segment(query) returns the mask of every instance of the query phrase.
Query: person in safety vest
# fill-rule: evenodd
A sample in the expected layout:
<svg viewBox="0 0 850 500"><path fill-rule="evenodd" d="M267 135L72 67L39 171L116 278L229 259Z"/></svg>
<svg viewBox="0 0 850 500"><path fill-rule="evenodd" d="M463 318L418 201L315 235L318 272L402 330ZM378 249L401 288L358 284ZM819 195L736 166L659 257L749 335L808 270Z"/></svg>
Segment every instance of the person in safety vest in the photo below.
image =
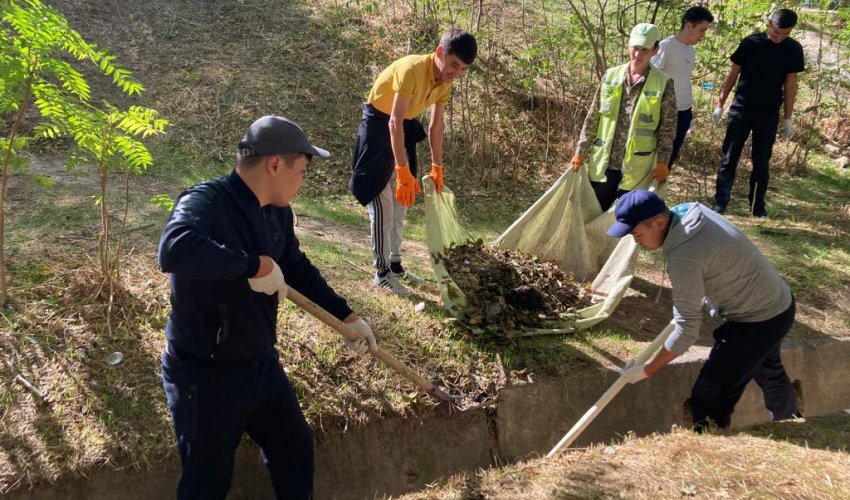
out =
<svg viewBox="0 0 850 500"><path fill-rule="evenodd" d="M654 24L640 23L632 29L628 43L629 63L607 69L586 116L575 153L570 163L575 172L586 164L590 181L602 209L607 211L617 198L625 193L648 183L650 177L658 181L665 181L669 174L668 162L671 156L677 123L677 110L673 79L650 64L650 60L658 51L661 32Z"/></svg>
<svg viewBox="0 0 850 500"><path fill-rule="evenodd" d="M449 99L453 82L465 73L477 56L477 43L474 35L459 29L452 29L444 33L434 52L426 55L409 55L396 60L381 72L371 89L367 101L362 106L362 119L357 132L349 189L359 202L368 208L375 273L373 283L379 288L405 297L411 294L402 281L414 286L424 281L403 268L401 249L404 219L418 192L416 144L428 137L432 163L430 173L438 194L443 187L443 170L442 159L444 132L444 109ZM427 137L417 116L430 107L430 121Z"/></svg>
<svg viewBox="0 0 850 500"><path fill-rule="evenodd" d="M724 322L714 332L715 343L692 389L691 396L686 405L691 411L696 432L703 432L712 422L722 429L729 426L734 408L751 378L761 387L765 404L775 421L800 417L794 387L784 369L780 355L782 341L794 323L795 303L791 289L774 267L745 235L727 219L699 203L684 203L669 209L655 193L647 190L635 190L620 197L615 208L615 221L607 231L609 236L620 238L631 234L637 244L648 250L660 249L665 258L672 287L675 327L657 355L647 364L629 363L619 371L626 382L635 383L655 374L674 359L687 351L699 337L704 308Z"/></svg>
<svg viewBox="0 0 850 500"><path fill-rule="evenodd" d="M177 491L177 499L225 499L230 488L236 450L245 432L259 445L277 498L312 499L314 464L312 435L275 348L278 304L286 297L289 285L348 325L359 337L344 343L360 356L377 346L370 326L350 309L346 301L332 289L300 248L293 226L293 212L289 204L295 198L312 157L328 158L329 152L312 145L298 125L280 116L265 116L253 122L238 145L235 168L229 175L204 182L184 191L177 200L159 241L158 258L161 269L169 274L171 311L165 330L167 342L161 361L163 382L179 448L182 470Z"/></svg>

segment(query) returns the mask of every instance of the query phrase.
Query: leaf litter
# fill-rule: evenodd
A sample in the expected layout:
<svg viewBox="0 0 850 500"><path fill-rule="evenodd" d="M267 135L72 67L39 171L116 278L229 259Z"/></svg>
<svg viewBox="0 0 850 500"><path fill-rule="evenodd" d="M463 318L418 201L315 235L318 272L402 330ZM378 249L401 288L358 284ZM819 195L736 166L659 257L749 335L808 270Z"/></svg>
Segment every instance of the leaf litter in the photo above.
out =
<svg viewBox="0 0 850 500"><path fill-rule="evenodd" d="M436 255L435 260L445 266L451 278L466 296L466 303L461 320L473 330L484 336L506 339L530 329L563 327L563 323L574 318L578 310L591 305L591 294L590 285L577 281L573 275L561 269L557 264L521 252L504 250L485 244L480 239L466 243L448 247L443 254Z"/></svg>

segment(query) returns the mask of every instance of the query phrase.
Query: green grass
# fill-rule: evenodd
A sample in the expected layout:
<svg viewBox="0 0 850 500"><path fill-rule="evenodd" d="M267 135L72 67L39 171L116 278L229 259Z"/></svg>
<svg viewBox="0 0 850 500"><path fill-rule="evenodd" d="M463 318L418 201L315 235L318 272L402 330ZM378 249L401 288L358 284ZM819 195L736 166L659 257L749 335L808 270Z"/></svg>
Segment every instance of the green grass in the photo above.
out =
<svg viewBox="0 0 850 500"><path fill-rule="evenodd" d="M368 231L369 220L367 209L359 204L351 195L339 195L311 196L307 194L301 194L293 204L296 214L309 216L315 219L326 221L351 228L363 228Z"/></svg>

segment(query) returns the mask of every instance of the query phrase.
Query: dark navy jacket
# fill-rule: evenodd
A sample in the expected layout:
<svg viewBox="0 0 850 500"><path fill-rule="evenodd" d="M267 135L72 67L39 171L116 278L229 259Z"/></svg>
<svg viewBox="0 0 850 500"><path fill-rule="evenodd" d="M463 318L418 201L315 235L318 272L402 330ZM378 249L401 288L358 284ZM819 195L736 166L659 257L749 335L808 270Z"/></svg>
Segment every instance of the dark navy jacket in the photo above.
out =
<svg viewBox="0 0 850 500"><path fill-rule="evenodd" d="M336 294L301 250L293 228L293 214L291 208L261 207L255 195L235 172L200 184L182 193L175 205L160 240L158 254L160 269L170 274L172 310L166 328L166 336L170 343L180 351L202 359L245 360L270 352L275 342L278 297L252 291L246 281L259 270L259 255L269 255L277 261L288 284L338 318L343 319L351 312L345 300Z"/></svg>

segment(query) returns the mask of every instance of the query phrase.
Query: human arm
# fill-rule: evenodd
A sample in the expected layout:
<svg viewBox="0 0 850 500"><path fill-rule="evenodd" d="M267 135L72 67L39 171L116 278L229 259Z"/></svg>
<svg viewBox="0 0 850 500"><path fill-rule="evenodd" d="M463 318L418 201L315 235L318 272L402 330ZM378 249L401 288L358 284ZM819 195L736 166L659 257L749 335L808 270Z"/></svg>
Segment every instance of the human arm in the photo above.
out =
<svg viewBox="0 0 850 500"><path fill-rule="evenodd" d="M678 355L673 353L664 347L662 347L652 360L644 366L644 372L648 378L657 373L668 364L678 357Z"/></svg>
<svg viewBox="0 0 850 500"><path fill-rule="evenodd" d="M718 100L716 106L718 108L723 109L726 101L734 86L737 81L741 71L741 66L733 62L729 71L726 75L723 82Z"/></svg>
<svg viewBox="0 0 850 500"><path fill-rule="evenodd" d="M281 255L276 259L286 278L287 284L340 320L345 320L352 312L345 299L338 295L327 282L320 272L300 248L300 243L294 232L292 212L290 207L276 209L276 215L280 223L283 238L285 242Z"/></svg>
<svg viewBox="0 0 850 500"><path fill-rule="evenodd" d="M588 158L593 140L595 139L600 119L599 110L599 104L601 84L596 89L590 106L588 110L581 130L575 153L583 158Z"/></svg>
<svg viewBox="0 0 850 500"><path fill-rule="evenodd" d="M677 356L683 354L698 340L703 316L703 306L705 298L704 273L704 264L699 260L680 255L668 256L667 271L671 281L673 301L674 330L665 342L664 347L669 351Z"/></svg>
<svg viewBox="0 0 850 500"><path fill-rule="evenodd" d="M622 368L618 370L627 383L636 383L654 375L678 356L663 347L661 349L650 362L638 365L633 361L628 363Z"/></svg>
<svg viewBox="0 0 850 500"><path fill-rule="evenodd" d="M410 103L410 98L397 92L393 100L393 104L388 126L389 128L391 143L391 147L396 166L408 165L408 160L405 148L404 137L404 122Z"/></svg>
<svg viewBox="0 0 850 500"><path fill-rule="evenodd" d="M396 93L394 99L393 107L389 122L391 145L395 162L396 182L395 198L404 206L409 207L414 203L416 193L422 190L410 171L405 146L404 121L409 105L409 97Z"/></svg>
<svg viewBox="0 0 850 500"><path fill-rule="evenodd" d="M158 262L162 271L204 280L227 280L246 279L257 275L260 267L260 256L251 254L241 249L229 247L224 243L216 239L215 225L223 222L219 220L218 204L212 200L209 188L199 186L186 191L176 202L159 242L158 251Z"/></svg>
<svg viewBox="0 0 850 500"><path fill-rule="evenodd" d="M789 120L792 118L798 87L797 73L787 73L784 88L784 119Z"/></svg>
<svg viewBox="0 0 850 500"><path fill-rule="evenodd" d="M444 134L444 105L437 103L431 106L430 119L428 131L428 138L431 152L432 164L442 165Z"/></svg>
<svg viewBox="0 0 850 500"><path fill-rule="evenodd" d="M443 165L442 160L444 136L444 104L435 103L431 108L428 138L431 150L432 166L429 176L433 179L435 186L436 192L440 194L443 184Z"/></svg>
<svg viewBox="0 0 850 500"><path fill-rule="evenodd" d="M665 169L671 154L676 134L677 122L677 113L676 100L674 86L674 80L671 78L667 80L662 97L661 112L657 135L657 153L656 157L658 163L664 163Z"/></svg>

